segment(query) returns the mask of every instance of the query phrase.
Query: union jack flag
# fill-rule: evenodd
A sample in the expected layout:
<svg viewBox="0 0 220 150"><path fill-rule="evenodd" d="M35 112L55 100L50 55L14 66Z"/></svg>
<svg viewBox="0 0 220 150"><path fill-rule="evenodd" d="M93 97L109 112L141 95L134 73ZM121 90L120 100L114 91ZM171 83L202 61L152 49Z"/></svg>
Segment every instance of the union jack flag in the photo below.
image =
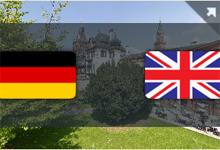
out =
<svg viewBox="0 0 220 150"><path fill-rule="evenodd" d="M148 51L145 56L145 94L147 98L154 99L220 99L220 51Z"/></svg>

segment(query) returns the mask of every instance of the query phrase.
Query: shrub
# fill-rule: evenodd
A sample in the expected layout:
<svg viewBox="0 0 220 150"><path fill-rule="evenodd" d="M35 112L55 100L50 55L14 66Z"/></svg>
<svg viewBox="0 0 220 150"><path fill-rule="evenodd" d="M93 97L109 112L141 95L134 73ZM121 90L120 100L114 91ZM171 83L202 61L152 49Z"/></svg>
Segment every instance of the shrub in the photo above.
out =
<svg viewBox="0 0 220 150"><path fill-rule="evenodd" d="M112 64L108 63L104 64L97 69L97 74L93 75L87 88L87 92L86 96L92 107L95 107L98 112L99 112L111 122L118 122L126 119L130 116L140 112L145 112L149 113L151 109L151 104L146 100L144 92L144 72L143 68L136 64L128 62L118 63L117 67L114 63Z"/></svg>

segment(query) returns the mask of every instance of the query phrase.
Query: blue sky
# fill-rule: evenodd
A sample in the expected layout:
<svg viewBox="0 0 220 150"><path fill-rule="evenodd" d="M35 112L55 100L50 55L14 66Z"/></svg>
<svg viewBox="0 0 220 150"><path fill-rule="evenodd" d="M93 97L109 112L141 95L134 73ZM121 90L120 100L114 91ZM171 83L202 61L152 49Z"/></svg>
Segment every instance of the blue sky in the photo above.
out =
<svg viewBox="0 0 220 150"><path fill-rule="evenodd" d="M130 35L124 34L127 32L122 29L119 30L117 24L114 28L112 24L110 26L110 27L106 24L106 28L98 26L91 28L91 25L83 24L86 30L86 34L87 38L96 36L99 30L103 33L108 34L108 29L113 28L116 33L117 31L117 37L121 40L123 45L127 45L143 50L147 48L152 48L155 40L155 35L160 16L162 19L162 23L199 23L204 22L201 18L186 2L182 1L168 1L164 2L154 1L132 1L128 2L120 1L92 1L71 1L67 7L62 10L57 16L61 17L60 23L80 23L81 17L84 23L157 23L154 27L144 28L144 31L140 31L145 36L142 41L134 40L131 35L135 37L134 33L130 30L127 31L133 33ZM183 30L181 25L178 25L171 29L164 24L165 38L167 43L167 47L175 47L179 46L188 45L191 41L196 40L200 43L208 42L209 40L201 38L211 33L210 29L205 33L204 28L199 32L197 32L197 28L201 29L201 26L197 27L193 27L189 32L191 34L181 37L187 40L179 40L179 31ZM22 11L29 11L29 14L25 15L24 20L27 21L31 19L37 19L36 23L45 23L45 19L40 14L45 10L52 11L51 1L30 1L24 3ZM79 28L79 24L77 25L71 25L65 28L70 32L67 36L66 40L61 44L65 45L65 49L72 50L72 41L74 37L75 39ZM198 35L200 32L206 34L204 35ZM173 45L173 43L178 43L177 45ZM171 35L171 33L175 33L175 35ZM182 41L182 44L177 42ZM122 37L126 35L129 37ZM184 30L190 30L188 28ZM216 35L213 36L215 39ZM148 43L146 46L146 42Z"/></svg>
<svg viewBox="0 0 220 150"><path fill-rule="evenodd" d="M120 1L106 1L108 2L100 1L96 1L92 2L86 1L70 1L68 7L65 8L57 15L61 17L60 23L79 23L82 17L84 23L155 23L159 22L159 17L162 16L162 22L167 23L199 23L203 21L198 14L196 14L186 2L182 1L168 1L164 2L154 1L156 2L150 1L142 1L136 2L132 1L128 2ZM37 23L44 23L45 21L41 14L44 10L48 10L50 13L52 10L51 2L47 1L29 1L24 3L22 10L25 11L29 11L29 14L24 17L24 20L37 19Z"/></svg>

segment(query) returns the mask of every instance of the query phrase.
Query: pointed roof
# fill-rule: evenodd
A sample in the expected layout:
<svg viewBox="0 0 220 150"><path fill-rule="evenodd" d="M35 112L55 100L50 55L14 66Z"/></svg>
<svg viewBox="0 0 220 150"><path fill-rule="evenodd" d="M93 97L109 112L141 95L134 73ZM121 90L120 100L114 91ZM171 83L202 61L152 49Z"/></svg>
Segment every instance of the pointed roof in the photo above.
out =
<svg viewBox="0 0 220 150"><path fill-rule="evenodd" d="M160 18L160 22L158 26L157 34L163 34L164 33L162 28L161 17Z"/></svg>
<svg viewBox="0 0 220 150"><path fill-rule="evenodd" d="M82 18L81 20L80 26L77 36L77 40L84 41L86 41L85 32L84 27L82 25Z"/></svg>
<svg viewBox="0 0 220 150"><path fill-rule="evenodd" d="M121 41L117 38L116 31L115 34L114 38L110 41L110 45L113 46L120 46L121 45Z"/></svg>

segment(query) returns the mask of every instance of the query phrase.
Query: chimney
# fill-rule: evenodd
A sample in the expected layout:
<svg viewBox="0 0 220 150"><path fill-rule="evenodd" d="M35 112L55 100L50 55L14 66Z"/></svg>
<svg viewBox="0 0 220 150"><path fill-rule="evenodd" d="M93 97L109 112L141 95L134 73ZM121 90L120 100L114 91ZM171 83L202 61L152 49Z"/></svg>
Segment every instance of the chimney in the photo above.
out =
<svg viewBox="0 0 220 150"><path fill-rule="evenodd" d="M192 40L191 45L196 45L197 43L197 41L193 41Z"/></svg>
<svg viewBox="0 0 220 150"><path fill-rule="evenodd" d="M110 42L113 38L113 29L110 29L109 32L109 40Z"/></svg>

